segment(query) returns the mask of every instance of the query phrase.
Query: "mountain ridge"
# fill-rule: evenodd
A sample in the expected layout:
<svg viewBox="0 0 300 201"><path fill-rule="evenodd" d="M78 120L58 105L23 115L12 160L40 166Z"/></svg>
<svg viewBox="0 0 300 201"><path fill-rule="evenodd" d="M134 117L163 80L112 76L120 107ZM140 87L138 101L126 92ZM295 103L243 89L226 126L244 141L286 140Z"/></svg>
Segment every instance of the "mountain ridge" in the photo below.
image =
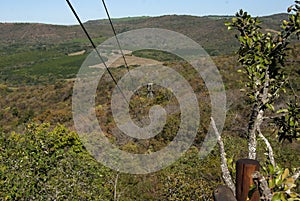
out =
<svg viewBox="0 0 300 201"><path fill-rule="evenodd" d="M234 16L220 16L214 15L199 17L200 16L184 15L162 15L164 16L150 17L144 16L112 19L117 33L120 33L136 29L145 28L160 28L167 29L178 32L187 36L194 40L204 47L211 55L230 54L236 50L238 44L234 37L235 31L228 32L227 27L223 24ZM36 44L61 44L67 42L71 42L75 40L83 40L87 39L79 25L57 25L37 23L0 23L0 47L8 47L15 44L31 45ZM89 33L92 38L108 38L113 36L113 33L107 19L103 19L101 20L90 20L84 23ZM287 18L289 15L280 13L268 16L260 17L258 18L265 23L263 23L263 28L278 31L280 27L280 21Z"/></svg>

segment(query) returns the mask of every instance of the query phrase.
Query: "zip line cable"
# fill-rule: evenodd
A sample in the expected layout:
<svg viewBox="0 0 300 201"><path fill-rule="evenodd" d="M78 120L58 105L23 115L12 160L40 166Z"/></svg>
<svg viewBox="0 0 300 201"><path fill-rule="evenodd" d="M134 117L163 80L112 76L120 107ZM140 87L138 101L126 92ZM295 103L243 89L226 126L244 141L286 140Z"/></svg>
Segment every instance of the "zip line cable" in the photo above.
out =
<svg viewBox="0 0 300 201"><path fill-rule="evenodd" d="M67 3L80 25L84 32L91 44L93 48L96 52L98 56L108 72L113 81L116 85L122 96L128 105L130 105L129 101L126 98L126 97L121 89L118 84L116 80L113 76L107 65L104 60L97 48L95 44L87 31L80 19L72 5L69 0L66 0Z"/></svg>
<svg viewBox="0 0 300 201"><path fill-rule="evenodd" d="M128 105L130 106L130 104L123 92L119 86L116 80L113 76L107 65L104 60L100 53L96 47L96 46L86 29L80 19L72 5L69 0L66 0L67 3L80 25L84 32L91 44L93 48L96 52L99 58L104 65L109 74L113 81L116 85L122 96ZM140 117L139 119L137 114L133 109L134 116L138 121L138 122L142 123Z"/></svg>
<svg viewBox="0 0 300 201"><path fill-rule="evenodd" d="M121 52L125 65L129 73L129 67L128 65L124 54L119 41L117 36L116 31L112 22L108 9L104 0L102 0L102 3L104 7L109 21L115 37L119 48Z"/></svg>
<svg viewBox="0 0 300 201"><path fill-rule="evenodd" d="M102 3L107 15L109 21L113 32L117 42L118 47L121 53L122 57L124 61L125 66L127 69L129 76L131 80L131 84L133 85L133 79L131 75L128 63L127 63L125 55L121 47L117 34L112 21L107 7L105 1L106 0L102 0ZM136 92L139 96L139 92L137 91Z"/></svg>

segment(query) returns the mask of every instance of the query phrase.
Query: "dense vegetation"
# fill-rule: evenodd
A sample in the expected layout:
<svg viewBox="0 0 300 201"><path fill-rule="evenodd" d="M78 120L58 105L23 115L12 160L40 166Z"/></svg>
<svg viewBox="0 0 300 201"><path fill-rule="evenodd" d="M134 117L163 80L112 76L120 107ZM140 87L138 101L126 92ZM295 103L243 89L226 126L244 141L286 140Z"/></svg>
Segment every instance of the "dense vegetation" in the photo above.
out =
<svg viewBox="0 0 300 201"><path fill-rule="evenodd" d="M1 58L0 63L0 145L0 197L4 200L197 200L209 200L215 187L222 182L219 151L216 147L205 159L200 161L198 151L209 125L210 110L209 95L202 80L187 63L172 55L156 51L136 51L133 55L157 60L181 73L192 87L198 97L201 114L201 124L194 144L180 160L164 170L146 175L136 175L122 174L107 168L93 159L85 149L73 128L71 101L73 81L80 66L91 49L78 27L65 27L45 25L15 24L9 25L11 30L22 29L31 30L27 27L40 27L43 38L30 34L10 40L1 40L0 49ZM119 20L116 24L118 32L144 27L166 27L184 33L204 46L213 57L212 58L220 71L227 91L228 111L223 137L230 167L234 173L234 160L247 157L247 147L246 130L252 101L242 95L244 77L236 71L240 68L233 50L237 50L238 45L234 39L234 33L227 33L224 24L228 17L217 18L212 16L200 18L189 16L164 16L156 18L139 18ZM106 74L97 87L96 110L100 125L110 139L123 150L135 153L144 153L161 149L171 141L178 126L178 108L170 111L163 133L148 141L136 141L123 135L114 136L110 133L116 127L110 109L110 99L113 83ZM274 132L274 127L264 124L262 129L274 148L275 158L279 165L292 169L300 166L300 146L298 141L279 143ZM179 104L169 91L156 87L154 99L147 99L146 89L143 88L130 100L136 113L141 116L145 116L152 105L157 103L170 108ZM291 42L285 69L294 89L298 94L300 87L299 67L300 43ZM86 23L97 43L100 43L110 36L107 22L95 22ZM260 19L266 22L265 29L277 29L279 20L287 19L287 15L277 15ZM267 163L263 142L258 140L257 157L262 164ZM127 70L121 66L111 71L118 80ZM289 90L286 96L276 101L278 105L282 104L294 94ZM74 56L67 55L76 51L87 50L85 54ZM59 37L44 36L45 30ZM102 27L106 27L103 31L97 32ZM74 35L66 34L75 31ZM0 35L6 36L3 30Z"/></svg>

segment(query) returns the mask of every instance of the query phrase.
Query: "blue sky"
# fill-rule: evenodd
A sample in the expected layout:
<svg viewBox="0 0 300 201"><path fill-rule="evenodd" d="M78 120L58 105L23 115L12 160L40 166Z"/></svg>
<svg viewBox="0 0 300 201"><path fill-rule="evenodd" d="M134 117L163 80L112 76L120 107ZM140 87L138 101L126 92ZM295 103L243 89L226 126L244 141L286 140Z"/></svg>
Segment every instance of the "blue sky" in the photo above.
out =
<svg viewBox="0 0 300 201"><path fill-rule="evenodd" d="M294 0L217 0L213 1L209 0L106 0L106 3L109 9L111 17L146 16L156 16L170 14L184 14L200 16L209 15L232 15L241 8L247 11L254 16L262 16L276 13L285 12L287 7L293 4ZM2 0L0 8L0 22L34 22L56 24L78 24L70 11L65 0ZM106 17L101 0L70 0L83 22L92 19L102 19Z"/></svg>

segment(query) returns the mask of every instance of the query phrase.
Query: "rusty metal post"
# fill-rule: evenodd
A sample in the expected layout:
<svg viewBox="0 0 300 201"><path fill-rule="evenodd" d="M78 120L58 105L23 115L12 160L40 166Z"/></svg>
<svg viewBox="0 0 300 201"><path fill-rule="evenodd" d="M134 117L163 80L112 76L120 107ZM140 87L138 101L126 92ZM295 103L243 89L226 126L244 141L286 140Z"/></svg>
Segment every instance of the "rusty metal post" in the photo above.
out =
<svg viewBox="0 0 300 201"><path fill-rule="evenodd" d="M236 195L237 201L246 201L247 199L250 187L253 183L252 175L255 171L259 171L259 162L255 160L247 159L241 159L236 162ZM259 197L260 199L258 188L253 194L250 200L251 201L259 201Z"/></svg>

